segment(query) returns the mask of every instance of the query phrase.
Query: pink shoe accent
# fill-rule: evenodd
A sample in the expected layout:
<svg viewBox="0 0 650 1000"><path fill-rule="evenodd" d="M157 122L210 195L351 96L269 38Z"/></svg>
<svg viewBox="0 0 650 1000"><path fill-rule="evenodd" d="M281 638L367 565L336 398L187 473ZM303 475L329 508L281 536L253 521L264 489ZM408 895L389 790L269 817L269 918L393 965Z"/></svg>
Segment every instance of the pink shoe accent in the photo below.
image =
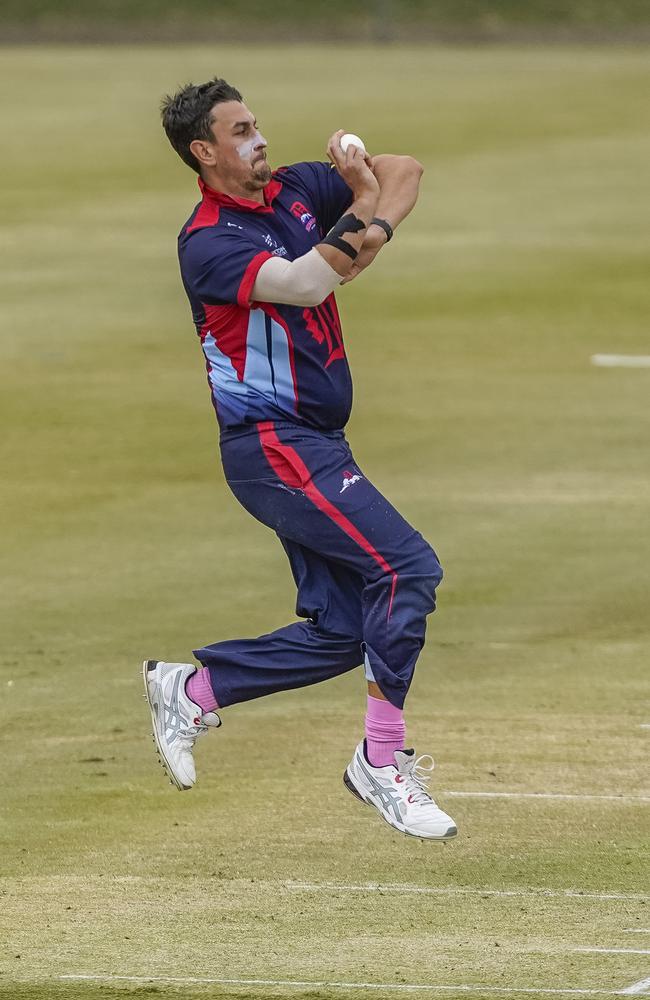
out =
<svg viewBox="0 0 650 1000"><path fill-rule="evenodd" d="M186 684L185 689L188 696L192 701L199 705L203 713L212 712L219 708L210 681L210 674L207 668L199 668L196 673L192 675Z"/></svg>
<svg viewBox="0 0 650 1000"><path fill-rule="evenodd" d="M365 718L366 752L369 763L376 768L395 764L394 755L395 751L404 749L406 729L402 711L388 702L368 695L367 702L367 712Z"/></svg>

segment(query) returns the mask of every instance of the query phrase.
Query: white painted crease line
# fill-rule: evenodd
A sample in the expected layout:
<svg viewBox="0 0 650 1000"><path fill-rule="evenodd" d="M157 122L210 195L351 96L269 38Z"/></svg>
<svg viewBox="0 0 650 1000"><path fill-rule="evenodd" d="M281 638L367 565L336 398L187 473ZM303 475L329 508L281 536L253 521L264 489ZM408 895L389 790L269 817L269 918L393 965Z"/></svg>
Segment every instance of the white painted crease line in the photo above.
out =
<svg viewBox="0 0 650 1000"><path fill-rule="evenodd" d="M650 988L650 976L633 984L629 987L621 991L621 995L644 995Z"/></svg>
<svg viewBox="0 0 650 1000"><path fill-rule="evenodd" d="M295 880L283 883L286 888L297 891L339 891L434 895L477 895L482 897L549 898L569 898L611 901L618 900L632 902L638 901L643 902L650 900L650 895L644 894L616 893L591 893L578 890L556 890L539 887L532 887L528 889L502 890L452 886L448 887L430 887L405 884L387 884L375 883L347 884L331 882L310 883Z"/></svg>
<svg viewBox="0 0 650 1000"><path fill-rule="evenodd" d="M650 729L650 723L646 724L641 724L640 723L639 728L646 729Z"/></svg>
<svg viewBox="0 0 650 1000"><path fill-rule="evenodd" d="M621 991L596 989L558 988L482 986L478 984L460 985L399 984L383 983L320 981L300 981L286 980L182 977L99 975L82 975L70 974L58 977L59 981L135 982L140 983L168 983L185 985L198 984L206 984L240 986L263 986L305 989L304 988L362 989L401 992L456 993L477 993L550 995L567 996L622 996Z"/></svg>
<svg viewBox="0 0 650 1000"><path fill-rule="evenodd" d="M619 367L642 368L650 368L650 355L631 355L609 354L596 354L591 356L591 363L596 366L603 367Z"/></svg>
<svg viewBox="0 0 650 1000"><path fill-rule="evenodd" d="M622 930L625 933L639 933L650 934L650 928L627 928Z"/></svg>
<svg viewBox="0 0 650 1000"><path fill-rule="evenodd" d="M579 948L570 949L575 952L590 953L613 954L647 955L650 955L650 950L617 948L589 947L579 947Z"/></svg>
<svg viewBox="0 0 650 1000"><path fill-rule="evenodd" d="M556 793L538 792L474 791L446 791L440 794L450 797L496 798L513 799L540 799L612 801L623 803L635 802L642 803L650 803L650 796L587 794Z"/></svg>

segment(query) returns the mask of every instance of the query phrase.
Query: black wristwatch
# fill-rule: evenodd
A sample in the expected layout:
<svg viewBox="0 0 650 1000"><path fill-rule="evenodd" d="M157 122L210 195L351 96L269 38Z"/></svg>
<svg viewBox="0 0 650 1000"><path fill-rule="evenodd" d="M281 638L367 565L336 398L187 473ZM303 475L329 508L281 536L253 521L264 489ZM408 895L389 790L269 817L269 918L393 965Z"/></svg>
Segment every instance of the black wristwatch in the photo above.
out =
<svg viewBox="0 0 650 1000"><path fill-rule="evenodd" d="M393 230L390 224L386 220L375 217L371 221L370 225L376 225L383 229L387 236L387 243L391 240L393 236Z"/></svg>

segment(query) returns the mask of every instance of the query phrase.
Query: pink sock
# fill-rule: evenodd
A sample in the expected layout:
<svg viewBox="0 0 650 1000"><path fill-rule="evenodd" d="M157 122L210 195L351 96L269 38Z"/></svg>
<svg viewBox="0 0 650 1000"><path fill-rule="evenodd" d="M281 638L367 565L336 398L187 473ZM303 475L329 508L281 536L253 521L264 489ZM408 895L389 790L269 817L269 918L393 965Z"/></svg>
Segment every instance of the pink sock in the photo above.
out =
<svg viewBox="0 0 650 1000"><path fill-rule="evenodd" d="M185 688L187 694L190 699L200 706L203 713L212 712L219 707L213 692L210 681L210 674L208 668L199 669L190 678L187 682Z"/></svg>
<svg viewBox="0 0 650 1000"><path fill-rule="evenodd" d="M404 748L406 727L403 718L402 710L394 706L387 701L367 695L367 712L365 717L366 751L369 763L373 766L380 767L395 763L394 752Z"/></svg>

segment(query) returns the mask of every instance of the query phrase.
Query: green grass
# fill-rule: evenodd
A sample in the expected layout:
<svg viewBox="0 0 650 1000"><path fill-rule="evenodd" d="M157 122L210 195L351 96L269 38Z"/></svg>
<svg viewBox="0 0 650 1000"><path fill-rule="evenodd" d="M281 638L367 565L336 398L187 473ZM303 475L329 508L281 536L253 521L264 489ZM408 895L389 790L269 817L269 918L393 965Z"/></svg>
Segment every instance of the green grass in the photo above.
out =
<svg viewBox="0 0 650 1000"><path fill-rule="evenodd" d="M522 24L566 26L610 26L648 23L648 9L642 0L529 0L524 5L517 0L390 0L358 0L352 7L343 0L314 0L306 5L296 0L275 0L271 21L267 5L260 0L221 0L217 12L210 0L139 0L137 6L125 0L96 0L91 4L86 0L4 0L5 17L15 22L37 22L43 19L99 21L105 23L148 19L152 24L161 19L172 19L181 25L194 19L224 17L230 22L246 19L256 25L265 24L267 31L278 21L300 31L313 23L321 24L334 17L353 25L366 18L416 24L484 26L518 25Z"/></svg>
<svg viewBox="0 0 650 1000"><path fill-rule="evenodd" d="M108 997L383 997L383 990L61 981L68 974L478 986L472 997L497 997L496 988L621 989L650 974L644 956L574 952L579 947L646 948L648 939L625 929L650 926L647 867L647 807L640 802L647 763L648 565L650 371L593 369L591 353L648 353L648 232L647 51L390 50L376 60L369 51L218 48L3 50L0 81L9 97L0 165L3 479L0 830L0 997L10 1000L93 1000ZM345 793L340 776L359 735L364 702L362 674L225 711L223 729L198 747L199 785L182 797L166 786L149 741L138 663L146 655L185 659L191 647L220 638L261 632L292 619L294 595L284 555L273 536L240 510L223 483L204 372L177 272L174 237L196 200L195 180L167 146L155 116L160 95L182 81L218 71L240 86L261 121L275 164L322 156L325 138L340 125L361 132L372 151L411 151L427 166L420 204L373 269L339 295L356 386L356 410L348 433L363 468L437 547L447 573L408 705L409 734L419 750L437 755L437 796L459 821L460 836L445 847L400 838ZM625 796L621 800L461 798L447 792L491 790ZM511 890L524 895L410 894L340 888L367 882L435 889ZM628 895L610 900L527 893L542 888Z"/></svg>

